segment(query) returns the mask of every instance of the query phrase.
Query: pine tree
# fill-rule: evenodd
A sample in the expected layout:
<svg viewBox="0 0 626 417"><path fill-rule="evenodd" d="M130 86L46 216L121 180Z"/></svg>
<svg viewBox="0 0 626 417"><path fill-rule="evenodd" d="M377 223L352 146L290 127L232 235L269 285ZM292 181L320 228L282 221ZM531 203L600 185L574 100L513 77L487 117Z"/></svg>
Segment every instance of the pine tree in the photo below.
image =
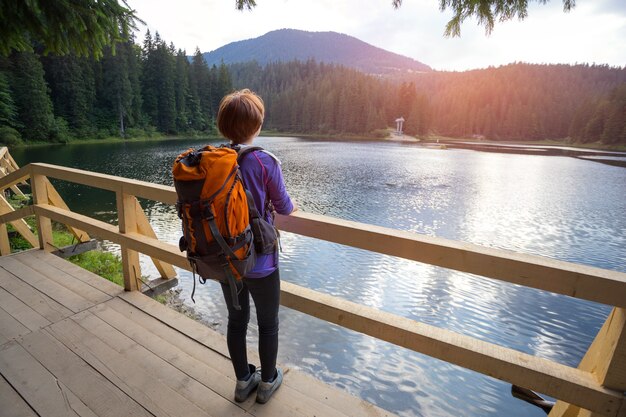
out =
<svg viewBox="0 0 626 417"><path fill-rule="evenodd" d="M189 81L191 96L190 103L191 109L191 125L195 130L204 131L208 129L211 118L211 113L212 103L210 81L210 71L199 49L197 48L193 57L189 70Z"/></svg>
<svg viewBox="0 0 626 417"><path fill-rule="evenodd" d="M606 119L603 132L601 138L602 142L607 144L622 143L626 143L626 138L622 137L623 134L626 130L626 82L613 91L610 96L611 98L608 107Z"/></svg>
<svg viewBox="0 0 626 417"><path fill-rule="evenodd" d="M104 113L108 115L106 123L110 128L116 126L120 137L125 137L130 118L131 118L134 94L130 76L130 68L135 57L132 50L133 46L128 42L118 46L115 56L110 49L105 51L104 57L101 61L102 75L102 87L99 93L101 103L106 110Z"/></svg>
<svg viewBox="0 0 626 417"><path fill-rule="evenodd" d="M0 127L5 126L13 128L17 127L17 109L12 96L7 75L4 71L0 71Z"/></svg>
<svg viewBox="0 0 626 417"><path fill-rule="evenodd" d="M222 61L219 67L217 81L217 88L215 91L217 98L217 106L214 107L219 108L219 101L226 95L232 91L232 81L230 73L227 66Z"/></svg>
<svg viewBox="0 0 626 417"><path fill-rule="evenodd" d="M43 46L45 53L64 55L72 53L76 55L101 57L106 46L114 46L118 42L123 42L128 36L132 29L136 29L137 17L134 10L129 9L125 1L121 3L117 0L53 0L31 0L27 1L11 1L1 5L2 23L0 27L0 55L8 56L13 51L30 52L33 42Z"/></svg>
<svg viewBox="0 0 626 417"><path fill-rule="evenodd" d="M190 101L189 80L189 63L185 51L179 50L176 56L175 79L175 90L176 112L176 130L180 132L185 131L189 128L189 110L188 105ZM193 99L191 105L194 105Z"/></svg>
<svg viewBox="0 0 626 417"><path fill-rule="evenodd" d="M174 81L175 73L175 58L172 49L167 46L163 41L156 41L156 56L155 60L157 87L157 104L158 113L157 126L158 130L164 133L176 133L176 102Z"/></svg>
<svg viewBox="0 0 626 417"><path fill-rule="evenodd" d="M398 93L398 103L396 111L396 117L402 116L406 116L412 111L412 107L415 102L417 94L415 84L412 82L409 83L403 82L400 87Z"/></svg>
<svg viewBox="0 0 626 417"><path fill-rule="evenodd" d="M416 96L413 102L410 106L411 110L404 124L406 132L413 135L423 135L429 132L429 106L428 99L423 95L416 95Z"/></svg>
<svg viewBox="0 0 626 417"><path fill-rule="evenodd" d="M608 113L609 103L607 100L601 100L598 104L592 116L587 123L584 129L583 140L586 143L599 141L601 139L607 114Z"/></svg>
<svg viewBox="0 0 626 417"><path fill-rule="evenodd" d="M47 141L50 137L52 130L55 126L55 122L52 110L52 104L48 95L48 91L44 76L43 66L36 55L32 52L18 52L11 55L11 70L10 87L13 92L13 98L18 111L19 131L26 140L35 141Z"/></svg>
<svg viewBox="0 0 626 417"><path fill-rule="evenodd" d="M569 126L568 135L573 141L578 142L582 142L584 137L585 131L585 127L591 118L593 114L596 103L589 99L583 102L576 110L573 115L572 121Z"/></svg>
<svg viewBox="0 0 626 417"><path fill-rule="evenodd" d="M149 29L145 36L141 55L142 61L141 69L142 77L142 110L147 119L147 123L156 126L158 122L158 100L157 93L158 89L157 82L157 76L158 69L156 65L156 48Z"/></svg>
<svg viewBox="0 0 626 417"><path fill-rule="evenodd" d="M50 88L50 98L52 102L55 116L60 117L67 121L70 128L80 136L89 135L89 131L92 124L90 118L95 98L95 88L93 70L90 60L86 58L79 58L73 55L60 56L50 55L41 58L44 69L46 82Z"/></svg>
<svg viewBox="0 0 626 417"><path fill-rule="evenodd" d="M126 51L128 78L130 85L130 91L131 97L130 106L126 109L127 123L130 126L142 126L144 123L142 109L142 105L143 101L142 97L141 80L141 48L135 44L132 38L127 41L128 47Z"/></svg>

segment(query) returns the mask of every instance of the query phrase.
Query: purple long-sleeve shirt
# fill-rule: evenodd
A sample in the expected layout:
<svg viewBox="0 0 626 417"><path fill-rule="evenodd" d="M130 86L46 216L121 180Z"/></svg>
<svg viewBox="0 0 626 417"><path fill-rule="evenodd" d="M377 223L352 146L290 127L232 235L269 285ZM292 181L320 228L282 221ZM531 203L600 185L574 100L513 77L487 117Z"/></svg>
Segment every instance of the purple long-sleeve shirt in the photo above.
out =
<svg viewBox="0 0 626 417"><path fill-rule="evenodd" d="M265 202L268 196L278 214L290 214L294 207L289 195L286 190L280 163L273 157L264 151L253 151L246 155L240 163L240 169L245 185L253 196L256 207L261 217L272 223L271 213L266 213ZM266 255L258 254L255 267L247 274L245 278L259 278L266 277L278 268L278 250L272 254ZM242 149L247 145L241 145Z"/></svg>

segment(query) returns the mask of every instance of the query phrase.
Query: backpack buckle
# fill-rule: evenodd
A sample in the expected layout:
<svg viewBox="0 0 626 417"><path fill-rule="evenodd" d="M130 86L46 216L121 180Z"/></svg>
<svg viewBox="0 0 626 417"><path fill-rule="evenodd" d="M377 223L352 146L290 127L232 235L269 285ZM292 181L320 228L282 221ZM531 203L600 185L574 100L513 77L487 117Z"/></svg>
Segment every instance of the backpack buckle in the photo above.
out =
<svg viewBox="0 0 626 417"><path fill-rule="evenodd" d="M209 205L203 208L202 214L203 218L209 221L211 221L215 219L214 213L212 211Z"/></svg>

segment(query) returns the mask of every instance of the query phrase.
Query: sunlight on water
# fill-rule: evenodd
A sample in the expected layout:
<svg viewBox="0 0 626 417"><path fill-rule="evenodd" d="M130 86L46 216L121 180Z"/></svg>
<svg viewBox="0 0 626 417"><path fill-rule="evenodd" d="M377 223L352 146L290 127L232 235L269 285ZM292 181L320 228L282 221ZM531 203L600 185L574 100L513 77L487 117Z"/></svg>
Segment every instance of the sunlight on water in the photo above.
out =
<svg viewBox="0 0 626 417"><path fill-rule="evenodd" d="M469 150L439 150L389 143L330 142L285 138L259 138L259 143L281 157L288 189L302 210L367 223L626 272L626 169L571 158L473 152ZM286 281L415 320L570 365L577 364L610 310L605 306L322 241L287 233L282 233L281 278ZM512 398L507 384L283 308L280 313L281 324L279 361L353 393L384 408L404 416L543 416L543 411ZM17 151L14 156L21 165L29 161L43 161L171 185L170 167L175 156L189 146L200 147L200 142L169 141L156 143L77 146ZM85 187L59 184L59 190L70 206L76 210L116 224L114 196ZM172 207L152 202L142 203L159 238L177 245L181 224ZM226 314L218 284L209 283L196 289L196 308L224 334ZM181 271L182 296L188 301L192 285L189 272ZM156 271L147 257L141 257L143 272L156 278ZM251 322L251 347L256 343L256 324Z"/></svg>

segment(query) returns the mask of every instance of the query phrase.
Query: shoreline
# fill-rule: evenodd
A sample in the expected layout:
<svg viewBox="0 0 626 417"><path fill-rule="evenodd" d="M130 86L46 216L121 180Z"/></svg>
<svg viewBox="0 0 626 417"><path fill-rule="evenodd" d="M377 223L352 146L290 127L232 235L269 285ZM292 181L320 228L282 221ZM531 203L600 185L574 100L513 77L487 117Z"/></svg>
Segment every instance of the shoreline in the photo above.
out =
<svg viewBox="0 0 626 417"><path fill-rule="evenodd" d="M469 138L458 138L439 136L423 136L397 135L391 131L386 137L362 135L342 134L321 134L286 132L268 131L261 131L259 136L270 137L291 137L329 141L357 141L407 143L429 146L437 145L441 147L463 143L487 146L519 146L552 148L565 147L589 151L593 150L609 152L626 152L626 145L607 145L599 143L570 143L565 140L555 140L511 141L477 140ZM218 135L202 135L196 136L176 135L172 136L160 135L155 137L146 137L126 138L111 137L103 139L78 139L65 143L30 143L13 146L8 149L13 149L49 146L65 146L99 144L155 142L173 140L214 140L225 139Z"/></svg>
<svg viewBox="0 0 626 417"><path fill-rule="evenodd" d="M148 137L146 136L130 138L110 137L102 139L75 139L65 143L47 143L43 142L31 143L25 143L10 147L8 149L21 148L39 147L48 146L65 146L113 143L129 143L150 142L154 142L172 140L183 140L196 139L200 140L205 139L209 140L220 139L222 136L210 135L194 136L176 135L172 136L158 135L160 136Z"/></svg>
<svg viewBox="0 0 626 417"><path fill-rule="evenodd" d="M385 140L387 141L403 143L425 143L425 142L414 136L404 135L405 134L400 135L394 134L396 133L391 133Z"/></svg>
<svg viewBox="0 0 626 417"><path fill-rule="evenodd" d="M511 146L511 145L532 147L533 146L553 148L565 147L577 149L584 151L626 152L626 145L608 145L596 142L584 144L578 143L570 143L566 140L548 139L542 140L522 141L504 140L500 141L490 140L483 140L479 141L469 138L458 138L435 135L420 136L402 135L395 135L394 131L388 129L388 135L385 137L376 137L363 135L341 134L330 135L316 134L307 134L288 132L262 131L260 136L271 137L291 137L330 141L353 141L376 142L389 142L413 144L430 147L445 148L446 145L451 145L472 142L478 144L496 146Z"/></svg>

